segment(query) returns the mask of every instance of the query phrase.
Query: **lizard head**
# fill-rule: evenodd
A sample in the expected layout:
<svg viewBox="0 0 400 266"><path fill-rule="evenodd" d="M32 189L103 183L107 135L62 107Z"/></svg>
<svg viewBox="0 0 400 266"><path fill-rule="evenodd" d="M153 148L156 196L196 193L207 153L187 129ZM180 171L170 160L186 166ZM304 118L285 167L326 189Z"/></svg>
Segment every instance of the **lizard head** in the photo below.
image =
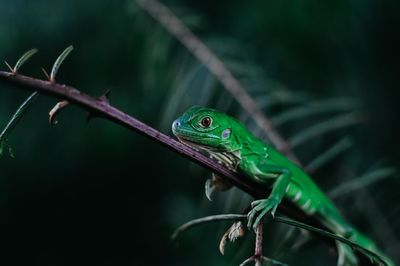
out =
<svg viewBox="0 0 400 266"><path fill-rule="evenodd" d="M211 150L219 150L230 151L235 149L235 144L233 138L233 129L241 125L239 122L223 113L213 109L197 106L195 106L190 108L181 116L173 122L172 127L173 134L182 142L195 148Z"/></svg>

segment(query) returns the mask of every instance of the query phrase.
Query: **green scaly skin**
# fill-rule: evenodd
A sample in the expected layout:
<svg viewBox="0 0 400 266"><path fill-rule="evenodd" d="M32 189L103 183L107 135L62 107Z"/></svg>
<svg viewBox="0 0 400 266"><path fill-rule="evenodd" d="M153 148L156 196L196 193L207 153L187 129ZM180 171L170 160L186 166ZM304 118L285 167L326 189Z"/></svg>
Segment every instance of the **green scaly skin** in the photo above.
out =
<svg viewBox="0 0 400 266"><path fill-rule="evenodd" d="M263 217L269 212L274 216L276 210L283 198L288 199L308 215L312 215L330 230L382 256L389 266L394 266L393 262L380 251L372 241L352 227L342 216L335 206L304 171L272 147L267 145L253 135L237 120L221 112L208 108L194 106L173 122L172 129L175 136L182 142L198 150L207 152L212 157L231 169L243 173L263 186L272 188L270 195L265 199L253 201L251 205L252 209L248 214L248 227L255 229ZM358 265L357 259L351 248L341 242L337 242L338 252L338 265ZM206 187L211 185L207 183Z"/></svg>

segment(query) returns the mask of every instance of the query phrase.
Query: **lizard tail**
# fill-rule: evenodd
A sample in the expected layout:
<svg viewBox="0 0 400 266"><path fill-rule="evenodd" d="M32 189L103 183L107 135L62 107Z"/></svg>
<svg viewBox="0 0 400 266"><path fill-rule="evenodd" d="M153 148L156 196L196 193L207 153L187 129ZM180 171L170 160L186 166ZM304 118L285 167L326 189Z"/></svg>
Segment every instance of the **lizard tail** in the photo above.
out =
<svg viewBox="0 0 400 266"><path fill-rule="evenodd" d="M355 243L368 250L373 252L381 257L384 261L387 266L395 266L394 262L381 251L377 247L374 242L355 229L346 221L344 219L336 209L337 208L330 208L327 210L325 209L323 215L322 213L321 221L324 225L335 233L350 240ZM341 242L337 241L338 255L338 266L354 266L358 265L358 261L351 247Z"/></svg>
<svg viewBox="0 0 400 266"><path fill-rule="evenodd" d="M380 250L379 249L372 240L371 240L359 232L355 230L353 230L353 234L352 235L348 237L348 239L376 254L380 256L383 260L387 266L395 266L395 263Z"/></svg>

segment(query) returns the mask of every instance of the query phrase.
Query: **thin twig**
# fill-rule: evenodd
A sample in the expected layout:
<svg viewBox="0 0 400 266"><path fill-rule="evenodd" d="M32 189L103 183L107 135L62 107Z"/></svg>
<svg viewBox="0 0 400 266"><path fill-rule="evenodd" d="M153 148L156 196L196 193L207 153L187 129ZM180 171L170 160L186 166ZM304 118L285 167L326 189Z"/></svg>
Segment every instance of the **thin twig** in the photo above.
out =
<svg viewBox="0 0 400 266"><path fill-rule="evenodd" d="M289 265L273 259L263 256L261 257L262 261L264 261L269 262L275 265L285 266L289 266Z"/></svg>
<svg viewBox="0 0 400 266"><path fill-rule="evenodd" d="M276 130L272 123L263 113L259 106L247 92L240 82L235 78L231 72L225 65L177 16L171 12L169 8L156 0L137 0L138 5L146 11L168 31L172 35L177 39L201 62L205 65L208 69L232 95L245 111L249 113L259 127L263 129L271 143L279 150L286 154L292 160L299 164L301 163L291 149L289 145L280 135Z"/></svg>
<svg viewBox="0 0 400 266"><path fill-rule="evenodd" d="M240 266L244 266L248 264L253 261L254 261L254 257L249 257L251 258L248 258L239 265Z"/></svg>
<svg viewBox="0 0 400 266"><path fill-rule="evenodd" d="M175 230L171 237L172 240L176 240L180 233L184 232L190 228L201 224L206 223L213 221L237 220L243 220L244 217L248 217L246 215L238 214L228 214L224 215L216 215L204 217L197 219L192 220L184 224Z"/></svg>

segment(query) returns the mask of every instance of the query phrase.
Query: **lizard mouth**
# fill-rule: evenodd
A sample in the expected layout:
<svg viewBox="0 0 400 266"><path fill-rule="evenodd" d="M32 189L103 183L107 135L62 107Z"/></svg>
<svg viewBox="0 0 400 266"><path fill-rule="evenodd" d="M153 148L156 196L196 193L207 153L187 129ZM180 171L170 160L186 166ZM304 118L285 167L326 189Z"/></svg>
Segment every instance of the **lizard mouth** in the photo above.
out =
<svg viewBox="0 0 400 266"><path fill-rule="evenodd" d="M224 165L230 169L235 171L238 164L238 156L228 152L222 152L216 148L208 145L198 143L193 141L189 138L181 136L177 136L178 140L183 144L197 151L202 153Z"/></svg>
<svg viewBox="0 0 400 266"><path fill-rule="evenodd" d="M201 144L192 140L193 139L181 136L176 135L178 136L176 136L179 141L180 142L185 145L198 151L208 152L210 151L217 150L213 147L205 144Z"/></svg>

